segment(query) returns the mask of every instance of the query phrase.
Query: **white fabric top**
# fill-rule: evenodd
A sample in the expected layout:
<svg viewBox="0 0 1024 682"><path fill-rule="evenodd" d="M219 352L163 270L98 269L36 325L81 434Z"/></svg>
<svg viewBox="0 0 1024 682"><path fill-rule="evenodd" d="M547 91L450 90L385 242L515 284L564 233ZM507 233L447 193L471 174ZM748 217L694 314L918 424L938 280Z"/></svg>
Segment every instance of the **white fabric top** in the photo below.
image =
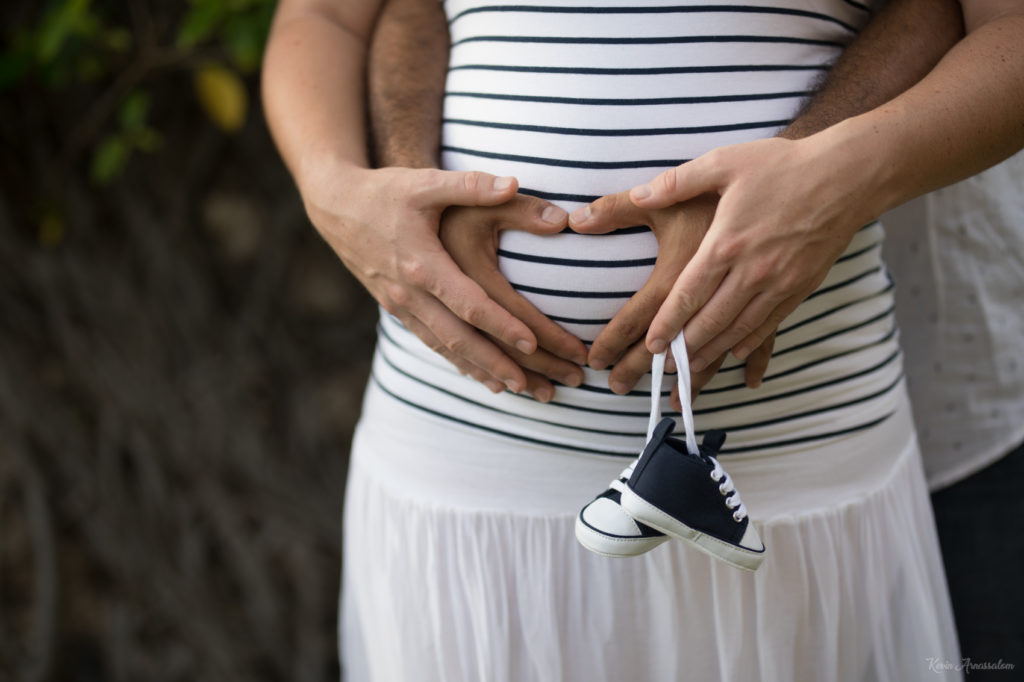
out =
<svg viewBox="0 0 1024 682"><path fill-rule="evenodd" d="M1000 458L1024 440L1024 151L988 171L917 200L885 217L890 234L885 254L897 284L897 315L903 335L904 361L929 484L933 491L956 482Z"/></svg>
<svg viewBox="0 0 1024 682"><path fill-rule="evenodd" d="M662 0L569 0L529 5L506 5L484 0L447 0L452 46L443 121L442 162L446 168L517 176L522 192L548 198L567 209L648 181L658 173L719 146L772 136L796 114L815 82L870 17L864 4L843 0L779 0L755 6L742 2L665 4ZM781 325L771 365L761 388L745 388L741 366L730 360L694 404L697 430L724 429L730 434L722 454L771 451L811 442L822 444L882 422L895 412L894 391L902 377L890 279L881 261L882 227L876 222L861 230L818 290ZM390 317L384 315L373 378L390 395L433 415L515 439L591 453L634 455L643 447L649 404L650 378L625 397L610 392L607 372L587 371L581 388L558 387L549 405L508 393L496 396L460 375ZM648 227L633 227L608 235L502 233L499 266L511 284L542 312L588 343L650 276L658 245Z"/></svg>

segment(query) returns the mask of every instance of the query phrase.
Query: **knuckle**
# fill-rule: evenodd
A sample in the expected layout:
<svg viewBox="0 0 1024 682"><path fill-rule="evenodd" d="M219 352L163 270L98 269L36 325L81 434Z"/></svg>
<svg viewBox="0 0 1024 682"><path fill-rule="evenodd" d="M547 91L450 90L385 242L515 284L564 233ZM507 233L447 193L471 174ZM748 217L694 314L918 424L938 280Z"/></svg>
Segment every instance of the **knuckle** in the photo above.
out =
<svg viewBox="0 0 1024 682"><path fill-rule="evenodd" d="M392 314L397 314L398 311L406 310L410 306L412 299L411 294L407 288L394 283L387 286L385 309Z"/></svg>
<svg viewBox="0 0 1024 682"><path fill-rule="evenodd" d="M426 267L424 263L418 258L405 258L398 262L397 269L400 276L404 281L416 287L423 288L427 278Z"/></svg>

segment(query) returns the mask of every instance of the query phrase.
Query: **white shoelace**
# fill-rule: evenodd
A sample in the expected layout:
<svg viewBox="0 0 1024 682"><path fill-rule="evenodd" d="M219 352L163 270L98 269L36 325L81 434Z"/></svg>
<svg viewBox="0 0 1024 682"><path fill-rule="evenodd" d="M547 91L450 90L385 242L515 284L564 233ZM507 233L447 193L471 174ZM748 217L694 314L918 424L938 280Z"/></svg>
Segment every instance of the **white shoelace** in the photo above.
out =
<svg viewBox="0 0 1024 682"><path fill-rule="evenodd" d="M697 444L691 402L691 377L688 369L689 363L687 351L682 331L670 344L677 368L677 377L687 451L693 455L702 457ZM651 408L646 441L650 443L657 425L661 420L661 390L668 351L653 355L652 366L651 397ZM747 516L747 510L729 475L714 457L706 456L714 465L710 475L713 481L719 484L719 490L724 497L726 506L733 510L733 518L738 522ZM622 493L623 489L622 480L629 480L640 458L636 457L623 471L610 487Z"/></svg>

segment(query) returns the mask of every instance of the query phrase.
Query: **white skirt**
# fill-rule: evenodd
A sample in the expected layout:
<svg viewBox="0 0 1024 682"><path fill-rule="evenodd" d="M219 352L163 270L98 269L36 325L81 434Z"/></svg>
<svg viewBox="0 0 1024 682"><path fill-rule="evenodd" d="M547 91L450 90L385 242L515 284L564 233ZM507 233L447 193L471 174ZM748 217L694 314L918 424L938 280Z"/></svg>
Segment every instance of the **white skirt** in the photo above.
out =
<svg viewBox="0 0 1024 682"><path fill-rule="evenodd" d="M392 399L371 383L354 442L345 504L341 646L344 675L347 682L514 682L809 681L904 682L958 679L959 652L930 507L906 398L896 414L872 430L784 454L722 457L723 465L734 479L768 549L766 561L754 575L732 568L674 540L638 558L614 559L591 554L574 540L574 518L580 507L606 488L626 463L621 457L588 455L533 446L442 421Z"/></svg>

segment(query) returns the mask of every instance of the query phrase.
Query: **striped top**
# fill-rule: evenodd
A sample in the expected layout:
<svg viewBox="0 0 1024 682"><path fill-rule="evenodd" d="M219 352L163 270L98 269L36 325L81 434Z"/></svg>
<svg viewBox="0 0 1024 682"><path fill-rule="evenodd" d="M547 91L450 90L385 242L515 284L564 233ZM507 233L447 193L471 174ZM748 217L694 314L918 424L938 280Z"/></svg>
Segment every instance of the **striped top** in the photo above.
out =
<svg viewBox="0 0 1024 682"><path fill-rule="evenodd" d="M774 135L794 116L820 76L870 16L867 6L854 0L775 0L756 5L742 2L704 4L642 0L625 5L609 0L560 0L524 6L472 0L446 0L452 44L443 122L442 161L445 168L517 176L522 192L549 199L568 209L651 180L654 175L714 148ZM902 376L890 280L881 260L882 227L877 222L862 228L817 291L782 323L766 378L756 391L743 386L743 369L731 358L694 404L698 432L722 427L730 434L723 453L764 453L805 444L813 446L871 427L891 415ZM585 384L578 388L558 386L553 403L545 404L511 393L495 395L458 373L388 315L383 314L373 380L393 398L448 420L508 437L587 453L635 455L644 442L651 389L649 377L624 397L610 392L607 371L585 370ZM640 226L605 235L503 233L499 254L500 269L519 292L569 331L588 343L642 285L652 270L658 244L648 228Z"/></svg>

